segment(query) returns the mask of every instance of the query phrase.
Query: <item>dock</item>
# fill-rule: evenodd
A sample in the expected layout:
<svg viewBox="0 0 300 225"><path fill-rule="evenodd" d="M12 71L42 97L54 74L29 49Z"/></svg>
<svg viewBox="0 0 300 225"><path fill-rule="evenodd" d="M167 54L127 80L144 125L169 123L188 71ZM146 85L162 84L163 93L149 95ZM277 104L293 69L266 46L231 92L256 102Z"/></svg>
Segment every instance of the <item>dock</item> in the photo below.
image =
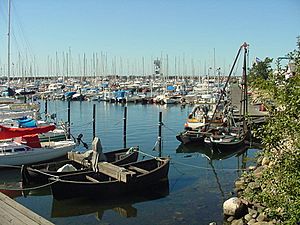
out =
<svg viewBox="0 0 300 225"><path fill-rule="evenodd" d="M33 212L29 209L20 204L9 197L0 192L0 224L3 225L42 225L54 225L54 224L44 218Z"/></svg>
<svg viewBox="0 0 300 225"><path fill-rule="evenodd" d="M259 110L259 105L254 105L249 102L251 101L248 101L248 117L251 118L252 122L257 124L261 123L265 121L265 117L268 116L268 112ZM241 96L242 92L239 86L238 85L235 85L231 86L231 95L232 105L236 107L238 109L240 109L241 100ZM234 114L235 117L238 118L240 114L240 112Z"/></svg>

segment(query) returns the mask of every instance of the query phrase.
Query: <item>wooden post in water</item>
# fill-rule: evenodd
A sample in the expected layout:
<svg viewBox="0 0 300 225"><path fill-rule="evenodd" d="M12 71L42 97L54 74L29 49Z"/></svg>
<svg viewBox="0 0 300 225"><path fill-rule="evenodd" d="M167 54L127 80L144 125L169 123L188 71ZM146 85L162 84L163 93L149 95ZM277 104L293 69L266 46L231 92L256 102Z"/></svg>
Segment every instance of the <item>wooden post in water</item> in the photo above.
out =
<svg viewBox="0 0 300 225"><path fill-rule="evenodd" d="M125 105L124 110L124 115L123 119L124 123L123 128L123 147L126 148L127 142L126 143L127 129L127 108Z"/></svg>
<svg viewBox="0 0 300 225"><path fill-rule="evenodd" d="M70 129L71 124L70 120L71 122L70 115L70 110L71 112L70 105L70 99L68 102L68 130L67 128L68 132L68 136L67 134L68 139L70 139Z"/></svg>
<svg viewBox="0 0 300 225"><path fill-rule="evenodd" d="M162 145L162 123L163 125L162 120L162 112L159 112L159 123L158 138L158 145L159 157L161 157Z"/></svg>
<svg viewBox="0 0 300 225"><path fill-rule="evenodd" d="M93 141L96 135L96 118L95 120L96 116L96 106L97 105L93 104Z"/></svg>
<svg viewBox="0 0 300 225"><path fill-rule="evenodd" d="M45 117L47 115L48 111L48 101L46 97L45 104Z"/></svg>

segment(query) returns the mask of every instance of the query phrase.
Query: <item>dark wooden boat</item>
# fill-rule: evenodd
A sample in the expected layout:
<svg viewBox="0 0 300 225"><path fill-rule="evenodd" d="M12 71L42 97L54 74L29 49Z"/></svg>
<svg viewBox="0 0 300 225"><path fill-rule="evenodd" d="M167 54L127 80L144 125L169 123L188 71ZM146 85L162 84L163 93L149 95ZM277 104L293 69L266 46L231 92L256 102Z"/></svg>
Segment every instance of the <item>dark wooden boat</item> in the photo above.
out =
<svg viewBox="0 0 300 225"><path fill-rule="evenodd" d="M193 143L203 144L204 142L204 138L207 133L208 132L202 132L191 130L185 130L187 131L180 132L180 133L176 135L176 139L184 144Z"/></svg>
<svg viewBox="0 0 300 225"><path fill-rule="evenodd" d="M177 135L176 134L176 139L184 144L189 144L193 143L201 145L204 145L204 139L207 137L209 137L215 133L219 132L219 128L215 128L213 127L206 131L191 130L187 130L182 132Z"/></svg>
<svg viewBox="0 0 300 225"><path fill-rule="evenodd" d="M84 154L72 152L72 157L70 157L75 159L70 159L59 161L33 165L29 166L23 166L21 173L22 175L22 180L24 184L28 184L36 182L37 183L44 183L48 182L48 178L50 177L77 173L85 171L90 171L92 168L91 158L85 158ZM120 149L104 153L107 162L117 165L127 164L132 162L136 162L138 158L138 151L132 151L134 150L138 150L138 148L134 147L132 148L128 148ZM76 171L65 171L59 172L56 170L68 164L75 167Z"/></svg>
<svg viewBox="0 0 300 225"><path fill-rule="evenodd" d="M221 151L232 150L237 149L243 146L245 146L245 135L238 136L230 135L218 135L220 136L213 135L215 136L211 136L205 139L205 142L207 145L215 150Z"/></svg>
<svg viewBox="0 0 300 225"><path fill-rule="evenodd" d="M140 161L124 165L122 167L118 167L117 171L120 172L114 177L105 172L111 172L110 170L106 171L102 169L101 172L85 171L80 173L58 176L60 177L52 177L48 179L52 182L51 186L53 197L56 199L78 198L79 197L94 198L98 197L103 199L116 197L126 193L132 193L140 190L147 189L151 186L162 181L168 177L169 166L170 158L164 158L161 157L148 160ZM121 173L132 174L128 178L126 182L121 181L115 177L121 177Z"/></svg>

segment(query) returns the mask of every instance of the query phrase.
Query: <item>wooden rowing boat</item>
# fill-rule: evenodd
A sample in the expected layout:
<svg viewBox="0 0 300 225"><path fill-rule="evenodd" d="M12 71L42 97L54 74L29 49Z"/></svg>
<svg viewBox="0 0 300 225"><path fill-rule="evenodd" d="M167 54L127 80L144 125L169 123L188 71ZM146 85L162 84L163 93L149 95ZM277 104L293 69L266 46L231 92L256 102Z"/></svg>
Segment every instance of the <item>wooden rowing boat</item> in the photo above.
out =
<svg viewBox="0 0 300 225"><path fill-rule="evenodd" d="M58 177L52 177L48 179L51 181L51 188L54 199L63 199L81 197L92 198L99 197L104 199L107 198L112 198L127 193L132 193L136 191L146 189L155 184L165 179L167 179L168 175L170 158L159 157L148 160L145 160L127 164L117 168L117 173L113 175L112 169L107 170L103 169L107 163L99 163L102 168L101 172L90 171L86 171L74 174L63 175ZM121 181L120 178L125 174L130 174L126 181ZM108 168L112 168L110 164Z"/></svg>
<svg viewBox="0 0 300 225"><path fill-rule="evenodd" d="M40 164L25 166L22 169L22 180L24 184L35 183L44 183L48 182L48 178L50 177L77 173L86 171L90 171L92 168L91 158L85 154L73 152L68 152L68 158L70 159L59 161L51 162ZM115 165L120 165L138 161L138 147L133 147L131 148L126 148L115 150L108 152L104 153L107 162L112 163ZM57 171L61 168L66 165L73 170Z"/></svg>

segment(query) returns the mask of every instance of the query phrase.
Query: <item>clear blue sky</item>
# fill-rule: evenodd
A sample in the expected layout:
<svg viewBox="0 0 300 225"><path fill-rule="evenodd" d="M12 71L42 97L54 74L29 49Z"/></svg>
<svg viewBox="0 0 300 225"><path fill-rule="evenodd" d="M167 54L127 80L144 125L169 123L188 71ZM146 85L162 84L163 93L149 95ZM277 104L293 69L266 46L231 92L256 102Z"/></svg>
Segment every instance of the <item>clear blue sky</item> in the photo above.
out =
<svg viewBox="0 0 300 225"><path fill-rule="evenodd" d="M107 53L108 66L112 65L111 61L115 56L118 66L122 57L122 71L126 74L126 61L130 68L136 67L141 68L141 58L144 57L146 70L151 70L152 59L163 56L164 60L168 57L170 74L174 71L175 55L182 66L184 57L187 70L191 72L191 61L202 72L206 68L213 66L213 53L215 48L215 66L228 69L233 60L240 45L245 41L250 44L250 59L257 57L264 59L266 57L276 58L282 56L296 48L296 37L300 35L300 0L153 0L12 0L12 56L12 63L18 64L19 51L24 64L27 53L27 62L35 57L40 73L46 73L49 68L47 61L51 60L54 65L56 52L58 52L59 63L62 64L62 54L71 51L74 74L81 64L78 57L82 60L85 52L89 64L93 53ZM7 0L0 0L0 61L2 73L7 65ZM60 70L64 67L60 65Z"/></svg>

